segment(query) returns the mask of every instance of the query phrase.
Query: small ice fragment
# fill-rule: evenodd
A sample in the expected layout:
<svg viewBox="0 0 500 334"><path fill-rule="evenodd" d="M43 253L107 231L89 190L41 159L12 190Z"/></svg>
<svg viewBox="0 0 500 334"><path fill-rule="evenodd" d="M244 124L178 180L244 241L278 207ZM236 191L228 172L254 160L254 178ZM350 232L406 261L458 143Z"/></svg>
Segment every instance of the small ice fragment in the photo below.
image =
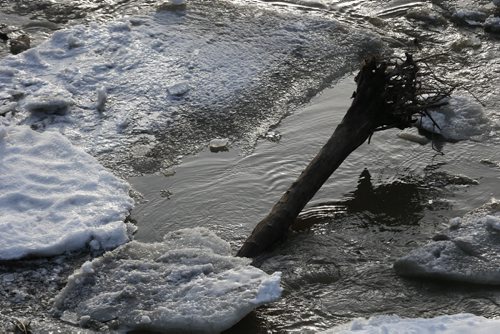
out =
<svg viewBox="0 0 500 334"><path fill-rule="evenodd" d="M93 274L94 272L94 268L93 270L92 263L90 261L86 261L81 267L82 272L88 274Z"/></svg>
<svg viewBox="0 0 500 334"><path fill-rule="evenodd" d="M420 145L424 145L428 144L430 140L427 138L423 136L413 133L406 131L402 131L396 135L398 136L398 137L405 140L420 144Z"/></svg>
<svg viewBox="0 0 500 334"><path fill-rule="evenodd" d="M188 84L184 82L181 82L168 87L168 93L173 96L179 97L186 94L190 89L190 88Z"/></svg>
<svg viewBox="0 0 500 334"><path fill-rule="evenodd" d="M80 327L84 327L83 328L87 327L91 319L92 318L88 315L83 315L85 316L81 316L79 322Z"/></svg>
<svg viewBox="0 0 500 334"><path fill-rule="evenodd" d="M144 324L148 324L152 322L149 316L145 315L144 314L141 318L140 322Z"/></svg>
<svg viewBox="0 0 500 334"><path fill-rule="evenodd" d="M433 200L428 200L428 204L431 205L433 204Z"/></svg>
<svg viewBox="0 0 500 334"><path fill-rule="evenodd" d="M229 138L223 138L221 139L214 139L210 141L209 146L211 152L215 152L228 151Z"/></svg>
<svg viewBox="0 0 500 334"><path fill-rule="evenodd" d="M488 228L497 232L500 232L500 218L495 216L488 215L483 218Z"/></svg>
<svg viewBox="0 0 500 334"><path fill-rule="evenodd" d="M104 111L105 105L107 101L107 92L106 87L102 86L97 91L97 104L96 106L97 110L101 112Z"/></svg>

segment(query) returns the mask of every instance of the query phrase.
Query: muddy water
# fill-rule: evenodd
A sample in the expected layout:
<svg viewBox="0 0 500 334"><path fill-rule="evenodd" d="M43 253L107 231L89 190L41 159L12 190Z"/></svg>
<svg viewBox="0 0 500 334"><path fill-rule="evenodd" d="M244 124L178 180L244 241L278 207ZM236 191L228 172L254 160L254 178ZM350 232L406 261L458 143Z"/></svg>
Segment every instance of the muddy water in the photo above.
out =
<svg viewBox="0 0 500 334"><path fill-rule="evenodd" d="M393 261L418 245L427 241L452 218L478 206L498 194L498 168L483 161L500 161L497 143L444 143L444 155L438 154L430 144L424 146L398 138L399 129L376 134L369 145L365 144L355 151L334 174L299 217L297 228L288 241L257 261L263 270L283 272L284 298L270 306L261 308L229 332L313 332L355 318L387 313L410 317L469 312L489 316L499 316L500 288L451 285L447 283L416 281L398 278L391 269ZM168 231L186 227L206 226L231 242L235 251L257 222L269 211L271 206L294 180L331 134L347 109L354 86L353 77L346 77L316 97L310 104L287 118L258 143L252 154L241 155L234 146L228 152L211 153L207 150L194 157L185 158L183 163L173 169L170 176L153 175L129 179L130 183L145 197L132 214L139 228L135 238L144 241L158 240Z"/></svg>

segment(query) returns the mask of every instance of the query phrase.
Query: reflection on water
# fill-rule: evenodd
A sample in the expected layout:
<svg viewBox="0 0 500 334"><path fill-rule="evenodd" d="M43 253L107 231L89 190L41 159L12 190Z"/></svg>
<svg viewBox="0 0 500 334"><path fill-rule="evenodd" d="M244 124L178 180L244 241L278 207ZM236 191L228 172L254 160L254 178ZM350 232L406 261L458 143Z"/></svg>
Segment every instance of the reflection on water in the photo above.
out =
<svg viewBox="0 0 500 334"><path fill-rule="evenodd" d="M435 282L402 279L395 275L392 268L393 261L417 246L428 241L447 224L448 219L489 201L497 186L498 172L496 165L480 163L486 159L496 161L500 159L494 143L463 142L444 145L445 156L436 153L430 147L397 139L397 130L375 134L370 145L364 144L348 158L300 215L288 240L269 253L257 259L256 263L267 272L283 271L284 296L278 303L256 310L228 333L312 332L359 317L368 317L375 314L392 313L407 317L430 316L447 313L468 312L490 316L500 315L495 303L500 300L500 290L495 288L471 287ZM237 248L259 220L263 217L328 138L347 108L353 88L352 78L347 78L314 99L310 105L284 120L277 129L282 137L279 141L261 140L252 154L241 156L232 148L229 152L215 153L204 152L198 157L188 158L176 168L174 176L153 175L131 179L131 184L144 195L144 200L133 213L139 227L136 240L157 240L167 231L183 227L207 226ZM162 198L166 190L171 195Z"/></svg>

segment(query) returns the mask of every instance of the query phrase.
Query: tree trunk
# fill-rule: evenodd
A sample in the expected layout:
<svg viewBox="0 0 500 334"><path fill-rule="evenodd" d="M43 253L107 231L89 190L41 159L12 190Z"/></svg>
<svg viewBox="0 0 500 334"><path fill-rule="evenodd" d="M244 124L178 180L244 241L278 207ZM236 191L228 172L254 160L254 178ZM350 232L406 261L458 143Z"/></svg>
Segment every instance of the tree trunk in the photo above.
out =
<svg viewBox="0 0 500 334"><path fill-rule="evenodd" d="M386 80L385 65L380 65L373 60L364 66L356 78L357 84L357 90L352 105L326 144L297 179L274 206L271 211L255 228L236 255L246 257L255 257L286 237L290 226L304 207L308 203L323 184L348 156L353 151L368 139L376 128L391 121L391 115L386 112L386 103L384 97Z"/></svg>

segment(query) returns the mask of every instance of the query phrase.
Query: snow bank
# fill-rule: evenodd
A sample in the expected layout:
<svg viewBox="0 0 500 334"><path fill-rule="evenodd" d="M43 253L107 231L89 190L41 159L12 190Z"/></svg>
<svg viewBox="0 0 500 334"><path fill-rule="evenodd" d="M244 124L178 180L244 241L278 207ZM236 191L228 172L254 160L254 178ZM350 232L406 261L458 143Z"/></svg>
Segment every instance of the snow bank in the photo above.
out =
<svg viewBox="0 0 500 334"><path fill-rule="evenodd" d="M448 99L448 104L436 110L430 110L430 115L440 128L436 127L429 117L422 117L417 123L418 126L428 131L441 135L446 139L455 141L459 140L474 139L479 138L489 132L490 126L488 118L486 117L480 104L473 100L467 97L458 95L454 95Z"/></svg>
<svg viewBox="0 0 500 334"><path fill-rule="evenodd" d="M440 316L433 318L427 318L404 319L397 316L375 316L368 319L359 319L355 320L349 324L338 326L321 333L323 334L387 334L391 333L396 334L469 334L473 333L490 334L497 334L500 326L500 319L488 319L483 317L470 314L458 314L456 315L450 315Z"/></svg>
<svg viewBox="0 0 500 334"><path fill-rule="evenodd" d="M147 244L133 241L106 254L102 257L86 263L68 279L68 284L55 299L55 309L65 318L79 319L80 323L107 322L114 319L114 326L119 329L156 330L163 332L219 332L231 327L247 314L260 305L274 301L280 297L280 272L270 276L259 269L249 265L250 259L232 257L229 244L204 228L178 230L166 235L163 242Z"/></svg>
<svg viewBox="0 0 500 334"><path fill-rule="evenodd" d="M434 241L413 251L395 262L394 267L397 273L404 276L426 277L481 284L500 284L500 202L494 202L488 206L459 218L451 219L449 228L434 237Z"/></svg>
<svg viewBox="0 0 500 334"><path fill-rule="evenodd" d="M25 126L13 126L5 127L0 125L0 260L16 259L31 255L53 255L82 248L88 243L95 248L110 249L127 242L129 238L124 220L134 204L128 194L129 186L102 167L94 158L72 145L65 137L54 131L38 133Z"/></svg>

